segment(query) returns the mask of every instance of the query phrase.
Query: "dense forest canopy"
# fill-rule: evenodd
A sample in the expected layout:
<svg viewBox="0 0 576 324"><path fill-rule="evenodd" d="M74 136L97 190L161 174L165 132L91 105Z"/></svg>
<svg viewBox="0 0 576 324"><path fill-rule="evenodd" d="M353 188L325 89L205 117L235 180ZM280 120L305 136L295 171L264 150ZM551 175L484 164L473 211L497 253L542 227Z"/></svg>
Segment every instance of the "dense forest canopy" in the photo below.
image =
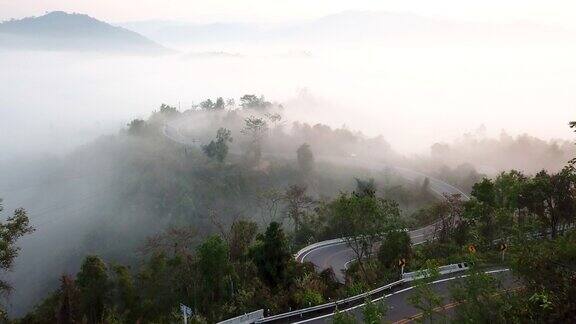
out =
<svg viewBox="0 0 576 324"><path fill-rule="evenodd" d="M99 302L78 300L77 311L94 320L106 316L145 316L124 303L127 313L106 313L109 294L135 294L129 291L115 291L136 285L142 289L170 289L172 283L164 282L165 288L145 286L169 272L180 271L181 258L191 256L196 280L214 280L213 285L222 285L222 292L205 300L220 303L219 309L198 305L205 317L214 320L256 307L269 307L274 312L308 303L318 303L331 296L356 292L393 276L391 251L378 253L387 275L375 276L380 266L358 263L347 276L349 283L343 290L333 290L334 274L315 274L305 265L297 265L285 258L300 247L312 242L369 231L374 234L370 246L379 241L381 232L429 223L445 209L433 207L436 198L428 189L429 179L424 176L408 181L393 170L395 165L409 166L474 193L483 176L473 165L450 159L450 153L459 148L433 146L432 160L402 157L381 137L370 138L349 129L286 120L284 116L288 108L255 95L245 95L238 100L218 98L206 100L184 112L164 104L147 119L133 119L119 134L103 136L65 156L26 162L17 173L3 175L6 191L5 199L13 204L29 201L30 219L37 232L21 239L22 253L8 279L15 285L10 312L21 315L60 285L59 291L43 302L48 311L72 295L83 296L82 289L117 282L99 296L89 296ZM571 149L529 138L501 139L509 145L495 146L476 140L469 144L517 154L507 148L528 144L527 154L542 154L543 167L554 169ZM277 299L253 301L257 304L246 304L225 294L230 281L240 284L257 273L263 281L258 286L244 287L251 294L283 292ZM373 223L345 218L350 214L350 204L375 210L375 227L366 226ZM151 303L159 307L151 318L171 318L168 304L162 306L140 294L138 303ZM230 262L216 278L207 279L212 262ZM292 295L290 291L309 284L319 285L316 290L304 290L303 295ZM263 262L272 251L281 252L274 266ZM20 174L34 174L31 185L23 185ZM389 237L393 245L406 245L405 237ZM554 175L539 172L535 179L554 179ZM285 244L268 251L265 244ZM220 256L221 260L202 260L203 252L207 258ZM86 304L102 304L96 309L86 309ZM360 258L371 253L358 249ZM94 276L103 282L90 282ZM82 261L87 254L95 256ZM50 190L50 198L42 195Z"/></svg>

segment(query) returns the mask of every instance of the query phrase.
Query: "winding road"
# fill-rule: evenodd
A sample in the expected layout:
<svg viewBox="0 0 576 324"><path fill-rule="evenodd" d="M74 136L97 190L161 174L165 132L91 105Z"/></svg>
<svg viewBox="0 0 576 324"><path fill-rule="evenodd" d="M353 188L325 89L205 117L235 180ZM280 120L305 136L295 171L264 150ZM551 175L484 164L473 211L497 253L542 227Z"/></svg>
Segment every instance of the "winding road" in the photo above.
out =
<svg viewBox="0 0 576 324"><path fill-rule="evenodd" d="M297 253L296 260L300 262L311 262L320 271L332 268L338 281L345 282L345 271L349 263L355 260L355 254L348 244L340 239L335 239L310 245ZM468 195L461 190L441 180L433 178L419 172L400 167L395 167L374 161L360 161L353 157L319 157L318 160L325 160L334 164L346 166L361 166L373 170L391 169L407 180L413 182L426 178L430 180L429 188L438 199L444 199L444 195L459 194L465 200L469 199ZM398 287L374 300L379 300L385 298L389 311L386 319L395 323L404 323L413 321L419 312L406 301L413 286L409 285ZM445 301L449 301L449 284L453 281L462 280L467 275L446 275L432 283L433 289L441 295ZM419 244L431 239L435 229L435 223L428 226L408 232L413 244ZM180 144L197 146L199 143L191 143L178 131L178 127L165 126L162 130L164 136ZM327 313L299 321L292 320L288 322L305 323L326 323L332 321L333 313ZM486 273L501 277L506 286L510 286L513 279L508 269L496 269ZM362 318L362 304L341 311L351 312L358 320ZM272 320L271 322L285 323L287 319ZM450 312L451 305L447 303L447 307L443 311ZM265 318L260 322L268 322Z"/></svg>
<svg viewBox="0 0 576 324"><path fill-rule="evenodd" d="M347 268L348 263L355 260L355 252L344 242L339 242L320 246L309 249L297 256L297 260L301 262L310 262L316 266L319 271L332 268L338 281L344 282L344 272ZM459 189L447 183L437 179L428 177L430 180L430 189L438 198L442 199L443 195L460 194L463 199L470 199L467 195ZM413 244L420 244L431 238L434 232L434 225L430 225L425 227L408 232ZM403 177L410 181L415 181L427 176L421 173L407 169L387 166L396 171ZM374 163L374 168L382 169L383 165Z"/></svg>

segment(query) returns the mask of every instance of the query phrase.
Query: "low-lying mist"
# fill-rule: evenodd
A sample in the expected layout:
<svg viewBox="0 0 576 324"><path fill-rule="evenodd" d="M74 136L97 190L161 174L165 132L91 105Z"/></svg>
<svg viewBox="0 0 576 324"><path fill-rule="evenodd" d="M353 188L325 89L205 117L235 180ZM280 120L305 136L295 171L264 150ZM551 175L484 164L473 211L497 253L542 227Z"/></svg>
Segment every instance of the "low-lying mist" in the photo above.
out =
<svg viewBox="0 0 576 324"><path fill-rule="evenodd" d="M21 315L56 286L59 274L76 272L84 255L96 252L108 261L137 265L139 261L138 247L148 237L170 226L193 225L201 236L217 231L216 222L228 224L236 218L250 218L264 224L280 214L279 196L292 184L306 185L307 193L320 201L354 188L356 178L373 178L381 194L399 202L406 217L431 201L423 189L425 178L409 183L385 167L399 165L445 180L467 191L482 176L513 168L533 173L542 168L556 170L575 154L573 145L559 139L571 137L567 122L574 118L576 49L561 43L513 47L502 44L452 44L393 47L381 42L374 46L363 43L199 45L183 52L159 56L113 55L104 53L41 51L0 51L0 193L6 212L22 206L27 209L36 232L21 240L22 251L10 280L16 289L10 299L12 315ZM245 119L251 116L265 118L269 123L261 163L250 165L245 155L251 141L242 132ZM227 163L218 166L207 159L198 145L210 143L220 126L230 129L233 138ZM315 177L305 176L296 161L296 151L306 142L316 158ZM271 102L270 111L243 109L238 98L246 94L264 94ZM226 110L206 112L197 107L203 100L220 97L236 99ZM164 136L167 123L187 140L187 146ZM162 102L179 110L178 117L161 115L157 110ZM143 132L131 132L127 124L136 118L143 120ZM382 169L370 169L362 161L382 162ZM483 124L489 130L463 136ZM340 157L354 162L344 165L336 163ZM265 113L282 115L276 122Z"/></svg>
<svg viewBox="0 0 576 324"><path fill-rule="evenodd" d="M212 52L240 53L240 56L209 55L192 57L184 53L156 57L72 52L8 51L0 52L0 81L2 88L0 99L0 143L4 150L3 159L15 153L63 152L100 134L112 132L135 116L143 117L162 102L184 109L209 97L239 97L246 93L259 93L289 106L292 119L314 123L319 121L334 127L345 125L373 136L383 135L397 151L404 153L422 153L435 142L450 141L482 125L486 125L492 137L505 130L512 135L525 133L545 139L570 137L563 125L574 110L573 77L576 65L571 58L576 53L572 47L504 47L474 46L414 47L398 48L383 46L334 44L330 46L307 47L303 45L238 48L222 48L212 45ZM310 55L293 54L303 52Z"/></svg>

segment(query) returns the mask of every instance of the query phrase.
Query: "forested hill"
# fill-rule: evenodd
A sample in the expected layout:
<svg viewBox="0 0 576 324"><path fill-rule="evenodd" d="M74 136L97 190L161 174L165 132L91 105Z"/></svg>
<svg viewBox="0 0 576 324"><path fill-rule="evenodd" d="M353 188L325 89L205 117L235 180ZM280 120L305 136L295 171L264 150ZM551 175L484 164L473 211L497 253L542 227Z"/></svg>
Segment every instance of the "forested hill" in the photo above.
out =
<svg viewBox="0 0 576 324"><path fill-rule="evenodd" d="M97 254L111 261L136 266L141 259L146 240L170 228L193 228L194 244L239 220L250 220L264 227L272 221L277 221L292 229L294 223L286 213L288 194L305 195L318 202L337 196L340 192L353 190L356 184L355 178L374 178L381 193L399 202L405 212L409 213L423 206L431 197L422 195L423 179L416 183L407 183L391 172L332 164L320 161L319 156L349 156L352 152L360 158L369 150L381 152L382 157L395 155L382 138L371 139L346 129L334 129L324 125L284 124L281 106L248 94L238 105L219 99L206 101L193 110L182 112L164 104L146 120L135 119L117 134L105 136L81 147L66 157L20 162L23 171L2 177L2 189L6 210L25 206L36 232L21 241L22 250L10 279L14 287L11 314L22 314L58 285L58 274L76 274L84 255ZM164 125L170 125L191 142L187 146L174 142L163 134ZM302 231L294 240L294 248L309 241L323 239L308 231ZM35 174L34 178L23 182L19 174Z"/></svg>
<svg viewBox="0 0 576 324"><path fill-rule="evenodd" d="M120 52L147 54L155 54L168 51L164 47L137 33L121 27L117 27L83 14L71 14L59 11L54 11L39 17L29 17L17 20L11 20L0 23L0 49L71 50L83 51Z"/></svg>

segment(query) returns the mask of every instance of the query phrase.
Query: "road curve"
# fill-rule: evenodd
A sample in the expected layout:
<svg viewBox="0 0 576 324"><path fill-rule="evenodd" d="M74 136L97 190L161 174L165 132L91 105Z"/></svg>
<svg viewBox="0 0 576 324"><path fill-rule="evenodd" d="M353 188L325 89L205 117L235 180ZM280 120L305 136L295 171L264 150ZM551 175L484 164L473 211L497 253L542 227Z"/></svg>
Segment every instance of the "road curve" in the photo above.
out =
<svg viewBox="0 0 576 324"><path fill-rule="evenodd" d="M355 255L352 249L344 242L332 242L326 241L327 244L315 244L305 252L297 256L297 261L302 262L311 262L320 271L330 268L332 268L338 281L343 282L345 278L344 273L349 263L355 259ZM461 190L441 180L431 177L419 172L400 167L391 166L375 161L370 161L360 160L354 157L336 157L320 156L316 159L338 165L347 166L362 167L373 170L382 170L387 169L395 171L401 176L407 180L412 182L427 178L430 180L429 188L437 198L442 199L444 195L460 194L463 199L468 199L468 195ZM197 146L200 144L191 142L179 132L179 125L164 125L161 130L163 135L173 141L185 145L190 145ZM424 242L430 238L434 230L434 224L423 228L417 229L409 232L413 244L418 244Z"/></svg>
<svg viewBox="0 0 576 324"><path fill-rule="evenodd" d="M339 282L344 282L345 278L344 272L347 268L347 264L355 259L355 254L351 248L344 242L322 245L310 249L298 256L297 260L301 262L311 262L320 271L330 268L334 271L336 278ZM459 189L443 181L433 178L428 177L430 180L430 189L440 200L445 195L460 194L463 199L470 199L467 195ZM434 232L434 225L430 225L425 227L408 232L413 244L420 244L431 238ZM386 166L396 171L403 177L410 181L415 181L427 176L421 173L403 168ZM378 168L377 164L373 163L372 166L374 169ZM381 164L379 168L384 168Z"/></svg>

